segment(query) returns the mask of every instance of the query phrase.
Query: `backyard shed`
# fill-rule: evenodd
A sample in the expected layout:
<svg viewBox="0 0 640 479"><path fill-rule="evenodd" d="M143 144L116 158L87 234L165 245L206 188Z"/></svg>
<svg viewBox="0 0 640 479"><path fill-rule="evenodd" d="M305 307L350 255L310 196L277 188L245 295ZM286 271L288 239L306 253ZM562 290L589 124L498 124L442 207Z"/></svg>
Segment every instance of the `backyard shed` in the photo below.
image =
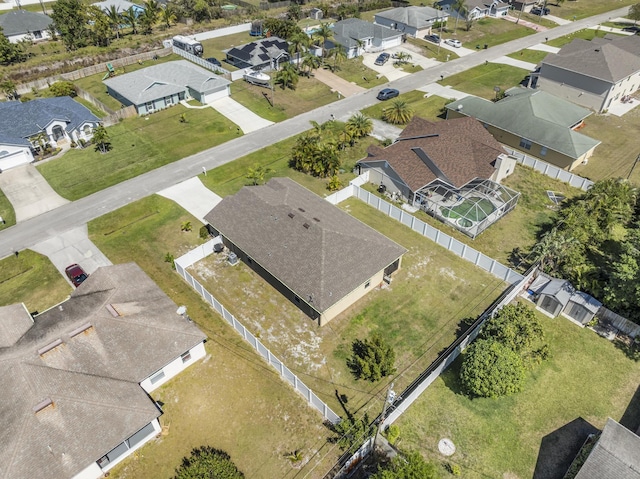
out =
<svg viewBox="0 0 640 479"><path fill-rule="evenodd" d="M571 297L562 314L578 322L583 325L585 325L593 319L602 305L602 303L584 292L576 291Z"/></svg>
<svg viewBox="0 0 640 479"><path fill-rule="evenodd" d="M539 310L553 317L558 316L564 310L575 291L572 285L567 280L549 277L545 275L540 275L534 281L529 289L534 292L535 302Z"/></svg>

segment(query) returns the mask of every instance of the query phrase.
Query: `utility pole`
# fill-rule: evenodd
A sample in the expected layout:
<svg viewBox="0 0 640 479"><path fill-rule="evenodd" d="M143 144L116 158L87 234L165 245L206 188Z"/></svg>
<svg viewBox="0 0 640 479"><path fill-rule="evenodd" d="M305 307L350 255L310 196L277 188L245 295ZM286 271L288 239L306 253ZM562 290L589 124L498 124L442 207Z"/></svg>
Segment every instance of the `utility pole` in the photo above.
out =
<svg viewBox="0 0 640 479"><path fill-rule="evenodd" d="M395 397L395 393L393 390L394 383L392 382L389 386L383 406L382 412L380 416L380 419L378 423L375 437L374 442L374 447L378 440L379 435L381 431L382 426L386 416L386 412L389 404L393 403Z"/></svg>
<svg viewBox="0 0 640 479"><path fill-rule="evenodd" d="M638 163L639 161L640 163L640 155L639 153L635 160L629 173L626 178L628 181L635 168Z"/></svg>

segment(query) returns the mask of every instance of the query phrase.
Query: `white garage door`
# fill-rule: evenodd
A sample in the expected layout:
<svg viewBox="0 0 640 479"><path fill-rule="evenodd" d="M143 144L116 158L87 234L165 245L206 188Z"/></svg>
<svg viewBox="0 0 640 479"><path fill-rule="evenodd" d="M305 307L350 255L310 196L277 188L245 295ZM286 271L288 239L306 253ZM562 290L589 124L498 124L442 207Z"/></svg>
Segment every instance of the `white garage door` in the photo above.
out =
<svg viewBox="0 0 640 479"><path fill-rule="evenodd" d="M30 163L33 159L27 151L23 150L16 152L12 153L6 156L0 156L0 170L4 171L17 166L24 164ZM0 146L0 154L2 153L2 149Z"/></svg>
<svg viewBox="0 0 640 479"><path fill-rule="evenodd" d="M208 93L204 95L204 99L203 103L209 103L215 100L221 99L226 97L230 95L227 88L225 87L224 89L217 91Z"/></svg>

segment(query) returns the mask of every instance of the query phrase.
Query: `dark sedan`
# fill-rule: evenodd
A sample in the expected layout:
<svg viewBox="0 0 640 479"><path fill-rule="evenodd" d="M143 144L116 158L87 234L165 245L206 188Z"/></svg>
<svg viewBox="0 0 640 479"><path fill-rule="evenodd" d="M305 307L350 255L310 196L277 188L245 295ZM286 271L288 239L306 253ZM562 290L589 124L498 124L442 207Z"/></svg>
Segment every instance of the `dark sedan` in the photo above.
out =
<svg viewBox="0 0 640 479"><path fill-rule="evenodd" d="M382 100L382 101L391 99L396 97L399 95L399 91L396 89L385 88L378 93L377 98L378 100Z"/></svg>

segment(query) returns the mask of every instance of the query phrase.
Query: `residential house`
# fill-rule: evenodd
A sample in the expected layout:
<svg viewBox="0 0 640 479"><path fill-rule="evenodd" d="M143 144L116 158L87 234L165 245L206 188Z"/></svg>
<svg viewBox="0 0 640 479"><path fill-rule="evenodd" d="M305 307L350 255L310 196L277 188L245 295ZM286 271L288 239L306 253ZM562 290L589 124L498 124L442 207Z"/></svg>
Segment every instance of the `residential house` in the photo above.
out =
<svg viewBox="0 0 640 479"><path fill-rule="evenodd" d="M104 80L108 93L124 105L134 105L140 115L148 114L174 105L184 100L194 99L204 104L230 95L230 81L186 60L180 60L155 65L129 73Z"/></svg>
<svg viewBox="0 0 640 479"><path fill-rule="evenodd" d="M375 23L381 25L397 30L408 36L416 38L421 38L432 33L432 26L437 23L446 23L450 13L427 6L422 7L418 6L409 6L407 7L400 7L382 11L374 15Z"/></svg>
<svg viewBox="0 0 640 479"><path fill-rule="evenodd" d="M287 41L276 36L273 36L262 39L253 42L226 50L226 61L240 69L247 68L252 68L256 70L263 69L278 69L280 64L289 61L289 45Z"/></svg>
<svg viewBox="0 0 640 479"><path fill-rule="evenodd" d="M399 198L474 237L516 206L519 193L498 184L515 170L515 159L508 156L500 143L477 121L471 118L461 118L434 123L415 116L394 143L386 148L374 146L369 148L367 157L357 162L359 173L369 171L369 181L379 186L379 191L388 194L394 199ZM464 218L455 212L463 205L471 212L469 218Z"/></svg>
<svg viewBox="0 0 640 479"><path fill-rule="evenodd" d="M52 18L47 15L35 12L31 12L26 10L19 9L13 10L8 13L0 15L0 27L3 33L11 43L17 43L23 40L29 40L35 42L42 40L51 39L50 28L53 22Z"/></svg>
<svg viewBox="0 0 640 479"><path fill-rule="evenodd" d="M495 138L505 145L569 171L582 163L586 163L600 142L578 132L585 120L593 112L544 91L516 87L508 90L504 99L494 102L473 96L466 97L446 105L448 118L456 118L466 116L477 118Z"/></svg>
<svg viewBox="0 0 640 479"><path fill-rule="evenodd" d="M136 17L137 17L144 12L144 7L133 3L126 0L106 0L93 4L104 12L108 14L113 6L116 12L121 13L131 10L133 11Z"/></svg>
<svg viewBox="0 0 640 479"><path fill-rule="evenodd" d="M462 15L453 9L453 7L456 3L457 0L441 0L436 3L442 10L453 16L459 16L464 19L477 19L487 17L502 17L508 15L510 4L497 0L465 0L466 12Z"/></svg>
<svg viewBox="0 0 640 479"><path fill-rule="evenodd" d="M349 18L335 23L333 29L333 38L325 41L325 49L329 50L335 47L336 44L340 44L346 49L348 58L354 58L371 49L382 50L401 45L403 33L381 25L354 18Z"/></svg>
<svg viewBox="0 0 640 479"><path fill-rule="evenodd" d="M599 437L591 439L596 441L573 479L640 479L640 437L609 417ZM575 462L579 461L577 457Z"/></svg>
<svg viewBox="0 0 640 479"><path fill-rule="evenodd" d="M548 54L541 63L537 81L537 88L598 112L606 111L614 103L624 101L640 88L640 36L636 35L624 36L608 35L604 38L595 38L591 41L576 39L564 46L555 54Z"/></svg>
<svg viewBox="0 0 640 479"><path fill-rule="evenodd" d="M517 16L518 12L523 12L527 13L531 11L532 8L540 4L540 0L509 0L509 2L514 11L514 16Z"/></svg>
<svg viewBox="0 0 640 479"><path fill-rule="evenodd" d="M221 235L224 245L253 269L290 301L322 327L381 283L400 267L402 256L407 250L288 178L272 178L266 185L244 187L236 194L225 198L204 217L215 231Z"/></svg>
<svg viewBox="0 0 640 479"><path fill-rule="evenodd" d="M69 299L45 312L31 316L22 304L0 307L0 380L3 386L0 390L2 427L0 431L0 476L15 479L91 479L102 477L114 466L160 433L161 408L148 396L158 387L205 355L204 341L206 337L192 322L176 313L178 308L137 265L132 263L99 268L72 293Z"/></svg>
<svg viewBox="0 0 640 479"><path fill-rule="evenodd" d="M94 129L99 125L101 120L91 113L89 109L69 97L56 97L35 99L24 103L17 101L0 102L0 170L5 170L9 168L34 161L33 153L47 144L55 147L74 142L88 141L92 138Z"/></svg>

